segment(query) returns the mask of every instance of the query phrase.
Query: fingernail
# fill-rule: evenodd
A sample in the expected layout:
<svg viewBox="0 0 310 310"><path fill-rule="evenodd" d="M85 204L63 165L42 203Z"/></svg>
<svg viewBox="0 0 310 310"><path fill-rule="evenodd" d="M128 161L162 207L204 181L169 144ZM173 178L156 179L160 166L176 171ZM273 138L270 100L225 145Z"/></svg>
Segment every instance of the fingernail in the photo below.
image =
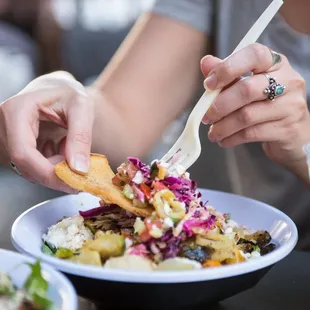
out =
<svg viewBox="0 0 310 310"><path fill-rule="evenodd" d="M211 142L215 142L216 141L215 137L212 136L212 130L213 126L211 126L208 132L208 137L210 141Z"/></svg>
<svg viewBox="0 0 310 310"><path fill-rule="evenodd" d="M212 90L216 88L217 84L217 78L215 74L213 72L205 81L205 86L210 89Z"/></svg>
<svg viewBox="0 0 310 310"><path fill-rule="evenodd" d="M207 125L211 123L210 119L206 116L204 116L202 120L202 123L205 125Z"/></svg>
<svg viewBox="0 0 310 310"><path fill-rule="evenodd" d="M88 173L89 167L89 161L87 157L81 154L76 154L73 162L74 166L74 169L77 171L85 174Z"/></svg>
<svg viewBox="0 0 310 310"><path fill-rule="evenodd" d="M217 141L216 137L210 136L209 137L210 142L217 142Z"/></svg>

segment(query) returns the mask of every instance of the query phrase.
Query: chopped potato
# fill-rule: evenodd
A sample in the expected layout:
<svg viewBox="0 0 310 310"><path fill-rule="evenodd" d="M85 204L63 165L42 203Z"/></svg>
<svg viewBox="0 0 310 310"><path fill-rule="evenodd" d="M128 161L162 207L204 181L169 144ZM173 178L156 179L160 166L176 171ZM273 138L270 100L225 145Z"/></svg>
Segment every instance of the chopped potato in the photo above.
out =
<svg viewBox="0 0 310 310"><path fill-rule="evenodd" d="M132 270L143 271L153 271L154 267L154 265L151 260L148 259L144 257L136 255L123 255L125 256L111 258L107 260L103 268L112 269Z"/></svg>
<svg viewBox="0 0 310 310"><path fill-rule="evenodd" d="M101 258L99 252L87 249L82 249L78 255L75 255L69 258L70 261L77 263L84 264L88 264L98 266L102 266Z"/></svg>
<svg viewBox="0 0 310 310"><path fill-rule="evenodd" d="M111 257L115 257L123 255L125 248L125 238L122 236L118 234L105 234L101 236L100 236L94 240L87 241L82 248L86 248L100 253L102 259L107 259Z"/></svg>
<svg viewBox="0 0 310 310"><path fill-rule="evenodd" d="M222 240L218 241L205 238L201 236L197 236L196 241L197 244L203 247L210 247L214 249L215 251L211 254L211 259L216 261L223 262L228 259L236 261L236 255L234 247L234 241L226 237L226 240Z"/></svg>

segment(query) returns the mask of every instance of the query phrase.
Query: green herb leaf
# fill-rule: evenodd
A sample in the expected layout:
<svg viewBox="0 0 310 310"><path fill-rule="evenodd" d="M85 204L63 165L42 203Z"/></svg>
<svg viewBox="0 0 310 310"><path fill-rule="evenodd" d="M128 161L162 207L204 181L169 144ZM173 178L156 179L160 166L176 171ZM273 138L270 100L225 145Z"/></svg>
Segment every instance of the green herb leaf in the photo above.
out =
<svg viewBox="0 0 310 310"><path fill-rule="evenodd" d="M53 254L55 254L57 250L57 248L47 242L44 242L45 245L51 250Z"/></svg>
<svg viewBox="0 0 310 310"><path fill-rule="evenodd" d="M42 246L42 252L48 255L54 256L54 252L53 251L45 242Z"/></svg>
<svg viewBox="0 0 310 310"><path fill-rule="evenodd" d="M259 246L254 246L253 249L253 251L259 252L259 254L261 250Z"/></svg>
<svg viewBox="0 0 310 310"><path fill-rule="evenodd" d="M48 288L48 284L47 282L43 277L41 272L41 268L40 261L35 262L37 263L31 264L27 264L31 269L31 273L24 285L24 288L27 293L35 304L37 306L43 307L42 308L42 309L47 310L51 308L52 307L52 303L49 299L47 295Z"/></svg>

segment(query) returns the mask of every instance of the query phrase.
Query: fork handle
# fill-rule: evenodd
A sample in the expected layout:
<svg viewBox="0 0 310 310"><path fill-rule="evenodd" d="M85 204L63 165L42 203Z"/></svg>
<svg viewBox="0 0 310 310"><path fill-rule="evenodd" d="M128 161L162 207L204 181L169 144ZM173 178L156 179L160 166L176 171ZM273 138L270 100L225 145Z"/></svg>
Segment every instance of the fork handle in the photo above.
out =
<svg viewBox="0 0 310 310"><path fill-rule="evenodd" d="M214 90L212 91L208 89L206 89L206 90L197 103L193 109L188 119L188 123L192 123L192 125L199 127L203 117L211 105L220 93L221 89Z"/></svg>

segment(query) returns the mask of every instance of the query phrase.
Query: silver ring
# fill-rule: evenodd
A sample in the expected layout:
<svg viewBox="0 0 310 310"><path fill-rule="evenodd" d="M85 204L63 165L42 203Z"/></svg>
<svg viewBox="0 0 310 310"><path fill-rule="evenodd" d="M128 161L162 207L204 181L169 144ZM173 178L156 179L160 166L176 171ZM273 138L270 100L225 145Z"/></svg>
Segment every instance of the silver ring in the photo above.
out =
<svg viewBox="0 0 310 310"><path fill-rule="evenodd" d="M286 88L283 84L278 83L275 79L276 78L271 77L267 74L264 74L264 76L268 79L269 83L269 87L265 88L264 92L268 99L272 101L276 99L275 98L280 96L283 95Z"/></svg>
<svg viewBox="0 0 310 310"><path fill-rule="evenodd" d="M13 171L14 170L19 176L23 176L22 175L15 164L14 164L11 160L10 165Z"/></svg>
<svg viewBox="0 0 310 310"><path fill-rule="evenodd" d="M272 66L273 66L282 62L282 58L280 54L270 49L270 50L272 57Z"/></svg>

